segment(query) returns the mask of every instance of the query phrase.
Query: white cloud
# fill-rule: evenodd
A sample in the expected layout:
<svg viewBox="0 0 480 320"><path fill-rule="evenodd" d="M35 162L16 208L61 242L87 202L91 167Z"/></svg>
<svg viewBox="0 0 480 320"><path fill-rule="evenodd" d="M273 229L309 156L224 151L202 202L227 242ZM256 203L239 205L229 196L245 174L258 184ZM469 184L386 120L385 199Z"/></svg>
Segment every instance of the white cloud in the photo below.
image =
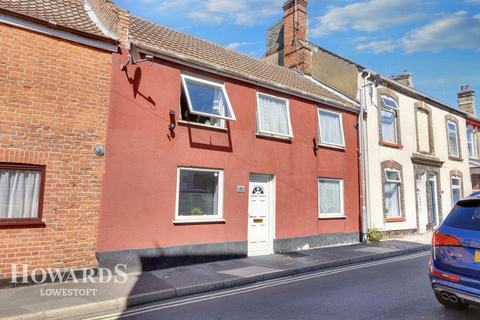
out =
<svg viewBox="0 0 480 320"><path fill-rule="evenodd" d="M148 10L158 15L167 15L176 14L186 16L191 19L202 23L211 24L219 24L226 21L241 25L253 25L260 22L264 19L277 14L281 16L283 0L173 0L139 0L139 2L148 6Z"/></svg>
<svg viewBox="0 0 480 320"><path fill-rule="evenodd" d="M335 32L353 30L370 32L386 28L391 26L403 24L410 22L424 16L422 12L422 1L418 0L370 0L346 5L342 7L334 6L328 6L326 14L315 19L314 26L312 29L312 36L318 36L327 35Z"/></svg>
<svg viewBox="0 0 480 320"><path fill-rule="evenodd" d="M367 43L363 43L357 44L356 48L361 51L371 51L375 54L386 53L391 53L396 49L397 45L395 41L391 40L375 40Z"/></svg>
<svg viewBox="0 0 480 320"><path fill-rule="evenodd" d="M480 0L466 0L465 3L470 4L480 4Z"/></svg>
<svg viewBox="0 0 480 320"><path fill-rule="evenodd" d="M252 44L252 42L237 42L233 43L226 44L225 47L230 49L233 50L237 50L242 47L247 46Z"/></svg>
<svg viewBox="0 0 480 320"><path fill-rule="evenodd" d="M470 16L463 10L452 15L446 16L436 20L422 27L415 29L407 34L402 40L402 45L406 52L429 51L436 52L445 49L456 48L480 50L480 13L474 16Z"/></svg>
<svg viewBox="0 0 480 320"><path fill-rule="evenodd" d="M217 24L227 20L232 21L236 24L243 25L253 25L265 18L281 13L281 7L283 3L283 0L209 0L204 0L199 7L192 10L187 15L192 18L197 19L202 22Z"/></svg>

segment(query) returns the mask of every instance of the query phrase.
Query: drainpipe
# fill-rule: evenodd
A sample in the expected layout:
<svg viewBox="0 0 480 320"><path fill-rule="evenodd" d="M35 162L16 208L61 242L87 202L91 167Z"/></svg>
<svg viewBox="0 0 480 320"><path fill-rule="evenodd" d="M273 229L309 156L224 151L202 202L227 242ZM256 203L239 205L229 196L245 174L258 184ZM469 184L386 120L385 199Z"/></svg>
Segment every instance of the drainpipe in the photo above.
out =
<svg viewBox="0 0 480 320"><path fill-rule="evenodd" d="M370 71L365 74L365 76L362 72L362 85L360 91L360 103L359 126L359 146L360 154L359 158L361 189L360 187L361 205L361 242L364 243L368 242L368 211L366 197L366 165L365 161L366 151L366 129L365 131L366 123L367 96L366 89L372 84L367 84L367 80L371 75Z"/></svg>

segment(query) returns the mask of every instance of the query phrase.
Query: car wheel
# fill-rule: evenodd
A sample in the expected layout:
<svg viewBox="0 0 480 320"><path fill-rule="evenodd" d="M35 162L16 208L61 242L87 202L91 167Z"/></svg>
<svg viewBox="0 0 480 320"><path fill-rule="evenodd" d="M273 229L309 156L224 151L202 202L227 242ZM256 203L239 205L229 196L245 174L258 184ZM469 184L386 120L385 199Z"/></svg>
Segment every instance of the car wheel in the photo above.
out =
<svg viewBox="0 0 480 320"><path fill-rule="evenodd" d="M453 299L454 301L451 299L444 293L435 292L436 299L437 299L439 303L440 303L447 308L451 309L462 310L467 309L469 305L466 303L457 298L457 300Z"/></svg>

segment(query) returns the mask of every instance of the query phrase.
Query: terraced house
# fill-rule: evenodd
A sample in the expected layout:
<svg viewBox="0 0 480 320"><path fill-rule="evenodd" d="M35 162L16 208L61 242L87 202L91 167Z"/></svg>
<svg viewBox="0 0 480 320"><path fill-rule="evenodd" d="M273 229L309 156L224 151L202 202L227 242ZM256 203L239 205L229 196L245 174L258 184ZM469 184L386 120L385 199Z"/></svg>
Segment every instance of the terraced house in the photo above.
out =
<svg viewBox="0 0 480 320"><path fill-rule="evenodd" d="M99 22L101 18L109 22L109 11L99 10L95 15L91 9L98 5L95 1L82 3L78 1L13 1L1 0L0 5L0 243L0 279L8 278L14 273L22 274L36 269L55 268L84 268L98 266L95 255L100 206L101 186L104 168L103 146L106 142L106 124L110 90L112 52L118 51L116 35Z"/></svg>
<svg viewBox="0 0 480 320"><path fill-rule="evenodd" d="M363 151L362 189L363 229L376 228L391 232L422 232L432 229L439 224L458 200L471 192L471 186L468 151L473 152L473 143L467 144L467 113L441 102L413 88L412 74L407 73L391 78L377 73L359 64L337 55L307 40L305 31L299 31L307 28L307 1L299 0L292 16L290 7L286 4L284 19L268 30L266 61L301 70L314 79L325 83L346 95L361 102L360 144ZM299 51L304 54L295 58L291 53Z"/></svg>
<svg viewBox="0 0 480 320"><path fill-rule="evenodd" d="M224 258L285 252L331 244L359 242L358 103L293 70L262 61L134 16L130 16L128 42L122 44L120 53L114 55L110 110L108 124L106 166L99 237L97 249L101 265L110 266L127 260L130 266L145 268Z"/></svg>

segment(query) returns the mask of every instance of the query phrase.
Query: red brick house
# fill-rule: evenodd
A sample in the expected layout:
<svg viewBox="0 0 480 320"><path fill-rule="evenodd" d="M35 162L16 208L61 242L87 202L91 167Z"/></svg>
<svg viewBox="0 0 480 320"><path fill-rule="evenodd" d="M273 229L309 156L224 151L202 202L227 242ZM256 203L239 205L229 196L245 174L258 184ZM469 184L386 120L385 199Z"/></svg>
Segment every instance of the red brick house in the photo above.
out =
<svg viewBox="0 0 480 320"><path fill-rule="evenodd" d="M359 238L359 173L357 124L359 105L299 72L265 62L131 15L129 22L129 41L121 44L120 52L113 57L110 105L107 133L106 171L103 185L102 204L97 253L101 265L111 266L117 263L128 263L130 267L142 266L146 268L230 257L286 252L332 244L357 242ZM300 50L290 53L292 59L304 53Z"/></svg>
<svg viewBox="0 0 480 320"><path fill-rule="evenodd" d="M0 5L0 248L0 279L10 278L14 265L21 274L24 264L31 271L37 268L73 268L77 269L97 266L95 255L104 161L101 148L106 144L106 125L110 88L112 52L117 51L118 46L115 34L106 30L90 9L98 4L93 1L88 2L51 0L47 1L1 0ZM97 12L105 19L112 10Z"/></svg>

